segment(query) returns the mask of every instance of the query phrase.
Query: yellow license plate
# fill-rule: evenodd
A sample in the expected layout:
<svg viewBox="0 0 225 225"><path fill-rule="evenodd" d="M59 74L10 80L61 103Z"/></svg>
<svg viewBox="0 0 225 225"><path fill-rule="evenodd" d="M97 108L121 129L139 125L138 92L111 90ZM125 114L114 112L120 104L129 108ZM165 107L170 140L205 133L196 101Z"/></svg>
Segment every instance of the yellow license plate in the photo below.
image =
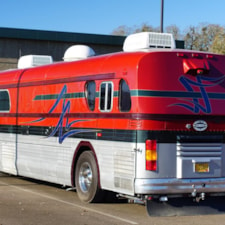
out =
<svg viewBox="0 0 225 225"><path fill-rule="evenodd" d="M210 172L209 171L209 163L195 163L195 172L202 173Z"/></svg>

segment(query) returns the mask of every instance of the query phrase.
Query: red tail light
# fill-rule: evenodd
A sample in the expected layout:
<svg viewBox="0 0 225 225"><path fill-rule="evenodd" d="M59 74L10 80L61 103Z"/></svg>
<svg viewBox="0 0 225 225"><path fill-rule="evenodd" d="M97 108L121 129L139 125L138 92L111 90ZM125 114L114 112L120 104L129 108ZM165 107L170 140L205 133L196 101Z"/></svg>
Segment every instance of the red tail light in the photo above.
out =
<svg viewBox="0 0 225 225"><path fill-rule="evenodd" d="M146 170L155 171L157 170L157 144L156 140L146 140L146 156L145 154L146 160Z"/></svg>

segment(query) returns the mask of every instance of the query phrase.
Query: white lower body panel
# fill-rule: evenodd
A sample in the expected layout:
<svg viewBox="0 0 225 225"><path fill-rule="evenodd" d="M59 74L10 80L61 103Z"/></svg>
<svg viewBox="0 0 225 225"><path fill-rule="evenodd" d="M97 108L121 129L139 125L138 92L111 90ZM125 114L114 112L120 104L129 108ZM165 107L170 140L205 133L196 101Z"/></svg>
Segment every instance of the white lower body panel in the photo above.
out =
<svg viewBox="0 0 225 225"><path fill-rule="evenodd" d="M17 160L16 145L16 135L14 134L10 134L6 133L8 134L1 134L0 137L0 171L1 171L15 175L17 175L16 160Z"/></svg>
<svg viewBox="0 0 225 225"><path fill-rule="evenodd" d="M47 138L43 136L33 135L18 135L16 141L16 135L12 134L0 134L0 171L13 174L64 185L71 186L71 174L74 155L77 147L81 141L90 142L96 155L100 174L99 173L101 188L103 189L127 194L134 195L135 166L135 154L134 150L135 144L132 143L107 141L70 138L65 139L61 145L58 141L58 138L52 137Z"/></svg>

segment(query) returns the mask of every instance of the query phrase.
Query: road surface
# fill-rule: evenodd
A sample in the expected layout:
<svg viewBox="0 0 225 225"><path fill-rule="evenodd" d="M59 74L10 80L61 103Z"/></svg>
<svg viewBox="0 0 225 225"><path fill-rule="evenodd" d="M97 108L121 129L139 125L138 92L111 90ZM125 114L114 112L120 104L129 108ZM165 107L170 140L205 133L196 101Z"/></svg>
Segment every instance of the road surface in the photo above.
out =
<svg viewBox="0 0 225 225"><path fill-rule="evenodd" d="M0 173L0 225L57 225L59 224L72 225L127 225L131 224L150 225L190 225L188 224L199 225L203 224L206 225L225 224L225 214L215 215L194 216L172 217L149 217L146 212L145 207L142 205L127 203L90 204L87 204L80 202L75 191L67 191L62 187L32 180L12 176Z"/></svg>

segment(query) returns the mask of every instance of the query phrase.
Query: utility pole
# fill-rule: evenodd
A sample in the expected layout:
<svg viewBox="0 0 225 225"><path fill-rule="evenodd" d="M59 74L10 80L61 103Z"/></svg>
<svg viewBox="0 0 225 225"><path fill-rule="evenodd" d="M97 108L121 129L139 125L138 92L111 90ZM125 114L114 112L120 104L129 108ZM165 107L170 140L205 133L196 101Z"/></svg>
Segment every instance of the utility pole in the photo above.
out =
<svg viewBox="0 0 225 225"><path fill-rule="evenodd" d="M163 13L164 9L164 0L161 0L161 26L160 24L161 29L160 30L162 34L163 32L163 15L164 11Z"/></svg>

